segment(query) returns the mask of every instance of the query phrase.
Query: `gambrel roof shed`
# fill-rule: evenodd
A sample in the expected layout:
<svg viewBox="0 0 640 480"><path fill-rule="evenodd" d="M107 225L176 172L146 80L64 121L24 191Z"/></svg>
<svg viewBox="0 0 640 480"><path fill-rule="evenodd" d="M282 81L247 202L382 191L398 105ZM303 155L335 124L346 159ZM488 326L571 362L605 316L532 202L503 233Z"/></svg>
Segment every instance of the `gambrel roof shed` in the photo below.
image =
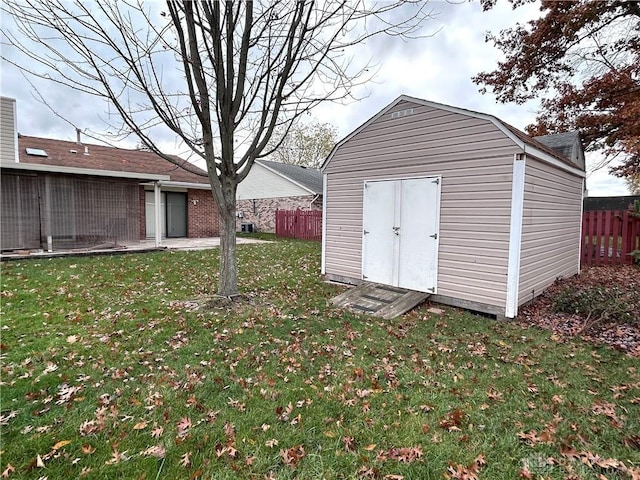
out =
<svg viewBox="0 0 640 480"><path fill-rule="evenodd" d="M322 272L326 279L356 284L365 281L432 293L433 300L510 318L516 316L518 307L538 295L558 277L571 276L579 272L580 237L584 168L549 146L536 140L493 116L406 96L401 96L337 144L322 167L324 178L324 202Z"/></svg>

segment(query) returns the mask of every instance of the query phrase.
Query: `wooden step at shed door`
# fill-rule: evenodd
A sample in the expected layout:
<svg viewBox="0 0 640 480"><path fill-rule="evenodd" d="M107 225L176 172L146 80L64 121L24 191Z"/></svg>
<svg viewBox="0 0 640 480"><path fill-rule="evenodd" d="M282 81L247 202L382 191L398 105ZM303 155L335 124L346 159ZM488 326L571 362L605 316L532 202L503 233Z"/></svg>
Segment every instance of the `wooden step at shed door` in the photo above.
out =
<svg viewBox="0 0 640 480"><path fill-rule="evenodd" d="M420 292L368 282L365 282L357 287L350 289L331 299L331 303L342 308L348 308L356 312L367 313L386 319L391 319L404 313L412 309L426 300L431 295L428 293Z"/></svg>

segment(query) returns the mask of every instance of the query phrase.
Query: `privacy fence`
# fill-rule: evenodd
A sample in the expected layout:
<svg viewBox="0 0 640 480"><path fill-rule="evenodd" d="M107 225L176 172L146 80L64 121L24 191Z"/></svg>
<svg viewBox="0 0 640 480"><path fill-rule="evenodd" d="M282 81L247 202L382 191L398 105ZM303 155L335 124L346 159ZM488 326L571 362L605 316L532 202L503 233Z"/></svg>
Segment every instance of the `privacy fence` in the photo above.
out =
<svg viewBox="0 0 640 480"><path fill-rule="evenodd" d="M298 210L292 211L280 210L276 210L276 236L309 240L321 241L322 237L322 211L308 211Z"/></svg>
<svg viewBox="0 0 640 480"><path fill-rule="evenodd" d="M582 265L621 264L631 264L635 261L630 253L640 249L640 218L627 210L600 210L596 211L587 211L583 212L582 229L582 246L581 261Z"/></svg>

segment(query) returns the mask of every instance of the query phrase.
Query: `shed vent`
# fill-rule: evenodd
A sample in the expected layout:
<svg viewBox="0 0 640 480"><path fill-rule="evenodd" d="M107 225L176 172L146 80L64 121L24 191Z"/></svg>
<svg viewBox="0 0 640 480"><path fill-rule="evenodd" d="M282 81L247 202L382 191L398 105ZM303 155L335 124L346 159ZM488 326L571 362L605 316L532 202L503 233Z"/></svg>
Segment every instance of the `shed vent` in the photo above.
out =
<svg viewBox="0 0 640 480"><path fill-rule="evenodd" d="M399 118L409 115L413 114L414 113L414 109L413 108L409 108L401 111L394 112L390 115L392 119Z"/></svg>

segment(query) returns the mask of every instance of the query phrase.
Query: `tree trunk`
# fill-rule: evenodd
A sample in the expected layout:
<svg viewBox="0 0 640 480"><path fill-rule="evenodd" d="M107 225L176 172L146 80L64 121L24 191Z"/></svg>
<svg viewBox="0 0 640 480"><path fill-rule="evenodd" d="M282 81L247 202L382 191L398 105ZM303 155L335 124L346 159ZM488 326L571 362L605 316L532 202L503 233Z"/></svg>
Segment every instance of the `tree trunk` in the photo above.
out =
<svg viewBox="0 0 640 480"><path fill-rule="evenodd" d="M223 201L218 204L218 208L220 227L220 267L218 291L218 295L229 297L238 294L237 279L237 258L236 253L237 249L236 238L236 193L237 185L231 181L222 181L222 191Z"/></svg>

